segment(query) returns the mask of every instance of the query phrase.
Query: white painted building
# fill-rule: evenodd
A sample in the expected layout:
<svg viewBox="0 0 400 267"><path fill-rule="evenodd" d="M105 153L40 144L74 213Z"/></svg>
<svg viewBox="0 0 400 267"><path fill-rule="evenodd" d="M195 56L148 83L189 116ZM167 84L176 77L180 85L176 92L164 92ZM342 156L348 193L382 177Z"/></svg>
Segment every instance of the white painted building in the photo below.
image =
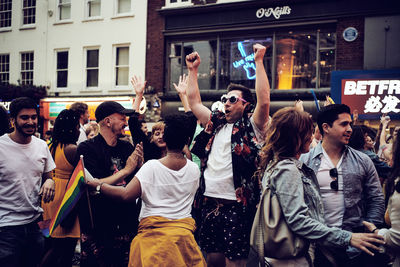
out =
<svg viewBox="0 0 400 267"><path fill-rule="evenodd" d="M81 96L128 95L133 93L129 80L133 74L144 77L146 56L146 37L147 1L141 0L0 0L0 82L42 85L49 87L48 96Z"/></svg>

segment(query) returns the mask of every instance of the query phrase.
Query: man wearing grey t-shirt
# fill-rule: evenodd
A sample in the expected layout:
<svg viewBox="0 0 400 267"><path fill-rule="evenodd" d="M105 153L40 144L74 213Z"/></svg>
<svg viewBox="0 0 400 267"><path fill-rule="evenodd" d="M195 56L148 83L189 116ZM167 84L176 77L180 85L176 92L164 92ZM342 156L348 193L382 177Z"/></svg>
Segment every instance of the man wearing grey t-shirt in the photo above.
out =
<svg viewBox="0 0 400 267"><path fill-rule="evenodd" d="M4 267L27 266L37 266L41 259L44 247L44 237L40 231L37 223L42 212L40 205L40 195L46 203L54 198L55 183L51 178L51 171L56 167L45 142L33 136L36 131L38 119L37 104L31 99L23 97L12 101L10 105L10 116L14 126L14 132L0 136L0 266Z"/></svg>

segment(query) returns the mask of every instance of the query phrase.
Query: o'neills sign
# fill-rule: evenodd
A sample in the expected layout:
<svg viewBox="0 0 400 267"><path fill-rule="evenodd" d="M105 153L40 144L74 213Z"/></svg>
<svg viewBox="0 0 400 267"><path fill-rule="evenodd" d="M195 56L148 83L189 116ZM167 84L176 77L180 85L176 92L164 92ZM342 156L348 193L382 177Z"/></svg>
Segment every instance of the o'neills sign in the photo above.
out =
<svg viewBox="0 0 400 267"><path fill-rule="evenodd" d="M360 114L383 113L400 113L400 79L342 79L342 103L350 105L352 110L357 109Z"/></svg>
<svg viewBox="0 0 400 267"><path fill-rule="evenodd" d="M289 15L291 12L291 8L288 6L281 6L283 7L279 7L271 8L273 7L267 8L261 8L256 11L256 17L260 19L264 17L268 17L272 16L276 19L278 19L282 16L280 15Z"/></svg>

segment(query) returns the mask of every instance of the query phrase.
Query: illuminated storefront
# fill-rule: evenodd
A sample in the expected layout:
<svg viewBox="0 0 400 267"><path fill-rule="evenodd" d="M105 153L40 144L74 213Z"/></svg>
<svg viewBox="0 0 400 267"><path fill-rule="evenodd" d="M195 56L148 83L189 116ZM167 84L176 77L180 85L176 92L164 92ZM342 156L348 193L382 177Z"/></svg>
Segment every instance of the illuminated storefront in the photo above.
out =
<svg viewBox="0 0 400 267"><path fill-rule="evenodd" d="M373 30L378 28L374 24L394 19L391 23L396 26L400 13L396 8L396 1L379 2L370 0L364 1L329 1L291 1L283 3L279 1L233 1L229 3L196 5L179 8L160 8L159 13L164 19L163 37L165 47L164 72L158 76L163 78L163 99L165 103L164 114L176 109L179 105L179 99L172 84L179 82L179 76L186 73L185 56L194 51L199 52L202 61L199 69L198 80L203 102L208 105L217 100L230 83L239 83L253 89L255 85L255 70L253 44L260 43L267 47L264 63L271 87L272 112L283 106L291 105L295 99L303 99L306 110L315 114L316 111L312 91L321 102L331 91L331 75L333 71L370 68L369 62L376 63L377 51L383 54L390 50L391 45L385 45L389 50L379 50L374 42L380 42ZM383 29L388 42L394 42L397 33ZM147 73L157 78L151 67L152 63L148 61L149 69ZM372 53L364 54L364 49L372 49ZM386 62L381 68L386 68L392 65ZM366 37L366 29L372 34ZM389 20L386 16L393 16Z"/></svg>

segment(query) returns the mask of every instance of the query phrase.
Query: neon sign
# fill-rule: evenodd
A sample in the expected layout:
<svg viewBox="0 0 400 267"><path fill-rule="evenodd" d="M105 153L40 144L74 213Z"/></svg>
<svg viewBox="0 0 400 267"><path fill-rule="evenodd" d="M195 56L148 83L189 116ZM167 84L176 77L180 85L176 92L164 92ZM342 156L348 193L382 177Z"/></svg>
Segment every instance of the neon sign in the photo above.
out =
<svg viewBox="0 0 400 267"><path fill-rule="evenodd" d="M238 49L242 57L242 58L233 62L233 67L236 69L243 67L246 73L247 78L251 80L255 79L256 78L256 74L255 73L256 69L254 61L254 53L247 55L244 49L242 42L238 42Z"/></svg>

